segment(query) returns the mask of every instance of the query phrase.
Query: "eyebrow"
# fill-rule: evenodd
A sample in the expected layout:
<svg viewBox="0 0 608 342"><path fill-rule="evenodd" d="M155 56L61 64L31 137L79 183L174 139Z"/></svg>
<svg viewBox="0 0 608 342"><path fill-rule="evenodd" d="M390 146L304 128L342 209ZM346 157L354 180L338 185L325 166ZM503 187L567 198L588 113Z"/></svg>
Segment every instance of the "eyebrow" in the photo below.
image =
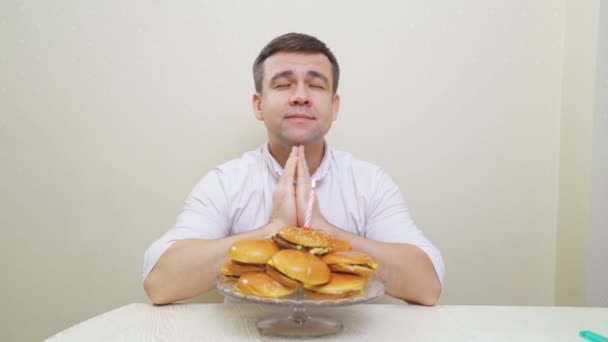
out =
<svg viewBox="0 0 608 342"><path fill-rule="evenodd" d="M321 73L313 70L311 70L307 72L308 75L314 77L319 78L327 85L329 85L329 81L327 77Z"/></svg>
<svg viewBox="0 0 608 342"><path fill-rule="evenodd" d="M317 71L313 70L307 71L307 75L312 77L321 79L327 85L329 85L329 81L327 77L321 73ZM277 79L285 77L293 76L293 71L289 70L285 70L273 76L270 81L271 84L277 80Z"/></svg>

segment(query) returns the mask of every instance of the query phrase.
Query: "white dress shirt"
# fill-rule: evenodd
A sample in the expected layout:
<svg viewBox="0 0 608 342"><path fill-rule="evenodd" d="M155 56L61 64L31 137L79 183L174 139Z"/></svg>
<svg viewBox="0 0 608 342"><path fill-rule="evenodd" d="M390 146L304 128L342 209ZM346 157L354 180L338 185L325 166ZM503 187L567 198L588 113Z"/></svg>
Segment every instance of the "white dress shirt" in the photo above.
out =
<svg viewBox="0 0 608 342"><path fill-rule="evenodd" d="M272 197L283 169L270 153L266 143L259 148L246 153L241 157L221 165L209 172L194 188L186 200L184 207L174 226L148 248L144 257L143 280L147 276L160 257L172 243L178 240L195 238L204 239L217 239L255 229L268 224L272 210ZM326 143L326 151L320 165L312 177L316 182L316 193L321 213L326 220L333 225L350 232L376 241L406 243L418 246L430 257L439 279L443 283L444 265L440 253L416 226L409 215L409 211L396 184L382 169L372 164L354 159L351 154L331 149Z"/></svg>

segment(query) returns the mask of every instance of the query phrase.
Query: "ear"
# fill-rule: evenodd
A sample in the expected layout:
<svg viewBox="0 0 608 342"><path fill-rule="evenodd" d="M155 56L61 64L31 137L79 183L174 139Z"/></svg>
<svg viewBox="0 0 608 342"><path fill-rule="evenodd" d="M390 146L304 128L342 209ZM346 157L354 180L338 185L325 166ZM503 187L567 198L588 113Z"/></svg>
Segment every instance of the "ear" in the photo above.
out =
<svg viewBox="0 0 608 342"><path fill-rule="evenodd" d="M255 116L258 120L263 121L262 102L262 95L257 92L253 94L252 99L252 103Z"/></svg>
<svg viewBox="0 0 608 342"><path fill-rule="evenodd" d="M335 94L334 97L332 105L332 122L336 120L338 116L338 114L340 107L340 96L339 94Z"/></svg>

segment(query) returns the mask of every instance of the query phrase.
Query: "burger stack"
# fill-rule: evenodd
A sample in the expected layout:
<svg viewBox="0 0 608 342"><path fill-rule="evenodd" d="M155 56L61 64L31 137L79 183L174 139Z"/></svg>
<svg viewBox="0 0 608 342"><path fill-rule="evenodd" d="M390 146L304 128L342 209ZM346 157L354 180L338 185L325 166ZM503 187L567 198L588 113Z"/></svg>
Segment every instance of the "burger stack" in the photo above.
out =
<svg viewBox="0 0 608 342"><path fill-rule="evenodd" d="M354 297L363 293L364 285L372 275L377 266L369 256L363 253L354 251L348 242L335 238L322 231L308 228L284 227L269 239L241 240L234 243L228 250L229 261L222 266L220 272L224 279L236 282L235 289L243 294L264 297L281 298L290 296L301 287L310 299L334 299Z"/></svg>

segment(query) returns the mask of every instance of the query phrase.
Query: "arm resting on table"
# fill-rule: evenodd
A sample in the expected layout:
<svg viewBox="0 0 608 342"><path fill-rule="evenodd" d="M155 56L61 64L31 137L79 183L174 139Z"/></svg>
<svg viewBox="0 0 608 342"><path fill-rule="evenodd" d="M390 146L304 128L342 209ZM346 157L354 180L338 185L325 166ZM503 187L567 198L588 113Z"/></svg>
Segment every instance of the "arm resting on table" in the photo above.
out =
<svg viewBox="0 0 608 342"><path fill-rule="evenodd" d="M196 296L213 288L221 266L225 262L228 248L237 240L263 238L273 233L278 229L272 223L252 231L215 240L201 239L187 239L174 242L161 256L144 281L144 288L153 304L166 304Z"/></svg>
<svg viewBox="0 0 608 342"><path fill-rule="evenodd" d="M363 252L371 256L378 265L377 275L387 282L387 294L406 301L429 306L436 305L442 291L442 286L429 256L421 249L414 245L403 243L391 243L375 241L350 233L325 222L324 224L329 226L324 229L336 237L341 238L350 242L354 250Z"/></svg>

